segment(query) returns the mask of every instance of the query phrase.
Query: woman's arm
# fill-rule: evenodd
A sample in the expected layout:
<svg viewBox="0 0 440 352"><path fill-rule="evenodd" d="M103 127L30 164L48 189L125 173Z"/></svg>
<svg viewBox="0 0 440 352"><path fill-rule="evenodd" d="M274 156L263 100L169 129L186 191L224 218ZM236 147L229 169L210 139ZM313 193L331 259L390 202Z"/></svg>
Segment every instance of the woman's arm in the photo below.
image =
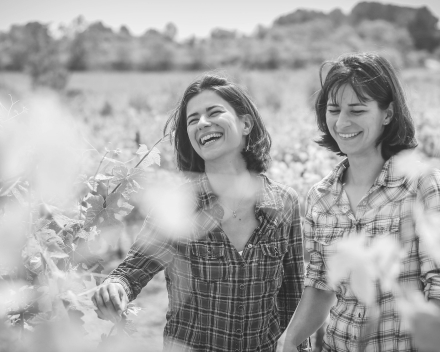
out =
<svg viewBox="0 0 440 352"><path fill-rule="evenodd" d="M286 337L283 351L288 352L297 351L296 345L298 346L318 329L323 324L327 317L332 306L335 302L335 293L331 291L322 290L311 287L306 287L304 291L299 304L286 331Z"/></svg>
<svg viewBox="0 0 440 352"><path fill-rule="evenodd" d="M175 250L172 238L163 232L160 226L153 222L151 216L147 217L141 230L125 259L117 268L113 270L99 287L92 297L92 301L97 308L98 317L110 320L117 321L127 306L128 302L134 300L141 290L151 279L155 274L162 270L172 261L175 254Z"/></svg>
<svg viewBox="0 0 440 352"><path fill-rule="evenodd" d="M300 222L298 195L291 190L290 204L286 207L290 213L289 220L289 225L283 228L287 230L288 242L288 249L283 260L283 266L284 270L283 281L277 296L277 300L280 319L281 330L284 331L287 327L300 300L304 287L303 283L304 279L304 268L303 245Z"/></svg>

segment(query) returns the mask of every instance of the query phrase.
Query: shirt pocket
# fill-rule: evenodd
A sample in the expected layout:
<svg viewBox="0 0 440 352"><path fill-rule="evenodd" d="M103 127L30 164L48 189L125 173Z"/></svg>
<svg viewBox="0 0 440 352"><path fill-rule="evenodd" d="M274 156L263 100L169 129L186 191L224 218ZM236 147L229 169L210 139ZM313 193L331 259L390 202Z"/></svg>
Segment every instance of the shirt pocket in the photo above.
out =
<svg viewBox="0 0 440 352"><path fill-rule="evenodd" d="M190 243L190 258L192 275L197 278L207 281L218 281L225 280L229 274L229 264L225 256L225 247L223 242L207 242L198 241Z"/></svg>
<svg viewBox="0 0 440 352"><path fill-rule="evenodd" d="M396 239L398 235L399 231L400 220L399 216L394 218L375 220L365 224L364 230L367 236L372 237L391 236Z"/></svg>
<svg viewBox="0 0 440 352"><path fill-rule="evenodd" d="M281 240L260 243L261 253L261 258L259 262L259 275L262 279L266 280L275 279L279 276L282 271L282 265L284 256L288 249L288 244L287 239L279 239Z"/></svg>
<svg viewBox="0 0 440 352"><path fill-rule="evenodd" d="M321 255L325 265L327 266L329 257L330 257L336 253L338 244L344 237L344 232L347 232L347 229L340 228L322 227L315 227L312 238L313 238L312 248L309 248L310 244L306 244L308 248L306 249L319 252Z"/></svg>
<svg viewBox="0 0 440 352"><path fill-rule="evenodd" d="M335 244L340 241L343 237L343 233L348 229L339 228L335 227L316 227L314 228L313 237L313 241L322 245L327 246Z"/></svg>

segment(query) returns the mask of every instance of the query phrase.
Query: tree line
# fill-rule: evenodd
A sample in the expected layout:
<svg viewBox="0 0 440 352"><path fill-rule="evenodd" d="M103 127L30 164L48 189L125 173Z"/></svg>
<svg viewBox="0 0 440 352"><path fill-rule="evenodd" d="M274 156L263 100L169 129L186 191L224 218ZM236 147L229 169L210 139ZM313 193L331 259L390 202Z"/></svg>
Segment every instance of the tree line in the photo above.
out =
<svg viewBox="0 0 440 352"><path fill-rule="evenodd" d="M269 27L257 26L252 34L245 35L233 30L214 28L207 38L192 37L177 41L178 28L170 22L163 30L148 29L143 35L133 35L125 25L116 31L101 22L88 23L80 16L70 24L57 29L56 36L47 24L36 22L13 26L6 32L0 33L0 70L29 72L35 85L50 85L59 89L66 83L68 71L109 70L127 71L200 70L236 66L247 69L258 69L299 68L320 63L327 59L335 57L344 52L374 50L382 53L399 66L412 66L422 64L425 58L431 56L440 58L440 31L437 27L438 19L427 7L414 8L370 2L360 2L347 15L337 9L327 13L309 10L298 10L279 17Z"/></svg>

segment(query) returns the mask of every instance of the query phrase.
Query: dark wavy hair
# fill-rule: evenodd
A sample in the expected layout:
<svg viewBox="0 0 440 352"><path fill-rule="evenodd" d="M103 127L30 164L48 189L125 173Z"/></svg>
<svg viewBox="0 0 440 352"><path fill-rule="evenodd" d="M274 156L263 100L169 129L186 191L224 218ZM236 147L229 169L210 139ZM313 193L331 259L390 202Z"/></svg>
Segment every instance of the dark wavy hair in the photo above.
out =
<svg viewBox="0 0 440 352"><path fill-rule="evenodd" d="M253 128L247 137L245 146L250 145L248 150L243 149L241 153L246 163L247 169L258 173L264 172L267 170L270 160L271 138L254 103L245 91L240 87L227 79L216 74L206 73L200 78L196 80L188 86L179 102L177 106L168 119L164 128L164 135L170 132L174 134L174 145L176 153L177 163L178 169L182 171L199 172L205 172L205 165L204 161L196 152L191 145L187 130L187 105L190 100L197 95L206 90L213 91L230 104L233 108L238 117L249 114L254 123Z"/></svg>
<svg viewBox="0 0 440 352"><path fill-rule="evenodd" d="M327 103L329 98L335 102L339 90L346 84L350 85L361 102L365 102L371 99L377 101L379 108L385 111L393 101L394 112L390 123L386 125L382 134L376 142L376 146L381 145L381 155L386 160L400 151L417 147L414 124L406 102L405 95L395 70L387 59L374 53L355 53L342 56L335 61L327 61L321 65L320 74L321 87L315 102L315 108L318 128L323 133L317 143L322 146L340 155L345 155L340 149L337 143L331 135L326 122ZM329 66L331 67L328 72L323 82L323 70Z"/></svg>

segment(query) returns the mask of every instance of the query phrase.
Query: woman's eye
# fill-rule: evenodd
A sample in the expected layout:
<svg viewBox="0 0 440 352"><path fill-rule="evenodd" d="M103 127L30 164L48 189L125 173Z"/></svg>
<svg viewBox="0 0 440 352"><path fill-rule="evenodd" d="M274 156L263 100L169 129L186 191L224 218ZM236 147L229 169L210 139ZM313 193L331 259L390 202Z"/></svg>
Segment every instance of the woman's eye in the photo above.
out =
<svg viewBox="0 0 440 352"><path fill-rule="evenodd" d="M213 111L210 116L216 116L222 112L220 111Z"/></svg>
<svg viewBox="0 0 440 352"><path fill-rule="evenodd" d="M327 111L331 114L337 114L341 111L339 110L329 110Z"/></svg>
<svg viewBox="0 0 440 352"><path fill-rule="evenodd" d="M196 122L196 119L192 119L188 121L187 120L187 125L190 125Z"/></svg>
<svg viewBox="0 0 440 352"><path fill-rule="evenodd" d="M355 114L360 114L365 112L365 110L353 110L352 113Z"/></svg>

